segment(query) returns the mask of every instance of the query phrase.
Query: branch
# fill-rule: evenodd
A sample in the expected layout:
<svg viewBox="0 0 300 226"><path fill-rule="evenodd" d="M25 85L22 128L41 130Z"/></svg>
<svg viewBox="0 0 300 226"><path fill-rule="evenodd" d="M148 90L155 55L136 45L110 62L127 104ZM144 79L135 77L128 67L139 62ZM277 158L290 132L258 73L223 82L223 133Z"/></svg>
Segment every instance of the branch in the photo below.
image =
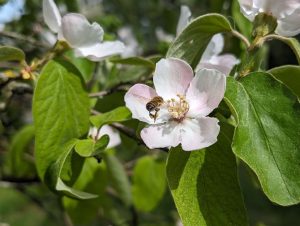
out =
<svg viewBox="0 0 300 226"><path fill-rule="evenodd" d="M45 48L49 48L49 46L48 45L38 41L30 37L25 36L20 34L8 31L0 31L0 35L3 36L14 39L28 43L30 43L32 45L39 47Z"/></svg>
<svg viewBox="0 0 300 226"><path fill-rule="evenodd" d="M9 183L13 185L24 185L33 184L37 184L41 182L39 178L19 178L11 177L7 177L3 176L5 177L0 178L0 181Z"/></svg>

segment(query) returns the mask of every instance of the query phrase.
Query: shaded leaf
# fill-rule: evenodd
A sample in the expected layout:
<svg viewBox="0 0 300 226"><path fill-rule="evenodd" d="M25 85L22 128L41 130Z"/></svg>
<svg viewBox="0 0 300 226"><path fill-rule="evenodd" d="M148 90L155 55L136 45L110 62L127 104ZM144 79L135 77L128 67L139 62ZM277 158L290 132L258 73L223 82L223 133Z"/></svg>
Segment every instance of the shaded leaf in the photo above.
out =
<svg viewBox="0 0 300 226"><path fill-rule="evenodd" d="M300 66L290 65L287 65L275 68L274 68L268 71L271 74L277 79L283 83L288 87L300 98Z"/></svg>
<svg viewBox="0 0 300 226"><path fill-rule="evenodd" d="M118 158L111 153L105 153L105 155L103 155L103 159L106 164L109 175L111 180L112 185L117 192L117 193L122 201L128 206L132 203L132 199L130 183L124 168L122 164L118 159Z"/></svg>
<svg viewBox="0 0 300 226"><path fill-rule="evenodd" d="M261 72L257 72L248 75L236 82L233 78L228 78L226 97L225 99L236 119L237 123L232 147L235 154L249 165L256 174L261 184L263 190L270 200L283 206L299 203L300 199L300 141L299 137L300 131L300 105L297 99L287 87L273 78L271 75Z"/></svg>
<svg viewBox="0 0 300 226"><path fill-rule="evenodd" d="M148 212L154 209L159 203L163 197L165 192L167 183L166 184L165 169L165 163L157 160L151 156L146 156L139 159L136 164L134 168L133 177L133 185L132 189L133 197L133 201L136 208L141 211Z"/></svg>
<svg viewBox="0 0 300 226"><path fill-rule="evenodd" d="M9 46L0 46L0 61L21 61L25 59L25 54L22 50L15 47Z"/></svg>

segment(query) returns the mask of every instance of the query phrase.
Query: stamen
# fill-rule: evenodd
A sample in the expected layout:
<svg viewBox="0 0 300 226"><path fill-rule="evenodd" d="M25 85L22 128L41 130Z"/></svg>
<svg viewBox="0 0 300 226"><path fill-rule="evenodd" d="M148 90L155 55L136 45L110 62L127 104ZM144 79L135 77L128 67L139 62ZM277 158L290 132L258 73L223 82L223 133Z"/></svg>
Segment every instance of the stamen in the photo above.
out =
<svg viewBox="0 0 300 226"><path fill-rule="evenodd" d="M182 120L184 118L189 109L189 105L185 98L185 96L177 94L179 95L176 96L180 99L179 100L175 100L173 97L172 99L167 101L167 105L168 111L173 119L181 121L179 120Z"/></svg>

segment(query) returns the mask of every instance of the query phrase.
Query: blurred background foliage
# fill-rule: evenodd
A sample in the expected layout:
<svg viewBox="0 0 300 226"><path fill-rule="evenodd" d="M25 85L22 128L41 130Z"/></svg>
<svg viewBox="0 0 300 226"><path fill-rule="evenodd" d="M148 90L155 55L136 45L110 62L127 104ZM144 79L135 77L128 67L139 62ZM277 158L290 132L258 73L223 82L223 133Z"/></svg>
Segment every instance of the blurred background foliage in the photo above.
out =
<svg viewBox="0 0 300 226"><path fill-rule="evenodd" d="M31 82L17 76L7 80L7 72L18 74L20 69L18 64L0 62L0 86L1 90L0 105L0 226L79 225L102 225L174 226L178 224L178 215L166 183L165 174L165 153L148 150L122 134L122 146L107 151L106 160L99 163L94 159L87 159L82 171L74 186L98 194L99 198L86 201L77 201L66 197L61 198L52 193L40 183L35 172L33 152L34 130L32 124L31 108L32 88ZM94 63L84 59L76 59L71 51L63 55L78 68L84 76L89 92L107 90L111 93L104 98L91 100L91 105L96 111L105 112L124 105L124 90L111 89L120 84L126 87L133 82L140 81L146 82L151 76L153 63L166 53L169 43L175 36L181 5L188 5L191 9L194 17L211 12L221 13L227 16L235 28L247 36L251 37L251 24L240 14L237 0L150 0L146 1L132 0L59 0L58 4L61 12L81 12L91 21L97 21L106 31L105 39L119 38L131 47L126 56L141 55L151 62L137 66L119 64L117 58L114 65L111 61ZM6 24L0 34L0 44L17 46L25 51L27 62L42 56L51 48L51 36L45 26L41 12L41 0L27 0L20 18ZM249 216L250 225L263 226L300 226L299 207L281 207L272 204L261 192L257 179L245 165L240 162L239 167L240 180ZM284 44L274 41L268 47L263 49L259 63L261 67L266 69L285 64L296 64L296 60L292 52ZM242 46L236 38L225 36L226 44L224 52L231 52L242 59ZM141 127L136 120L130 120L126 125L137 130ZM9 1L0 0L1 8Z"/></svg>

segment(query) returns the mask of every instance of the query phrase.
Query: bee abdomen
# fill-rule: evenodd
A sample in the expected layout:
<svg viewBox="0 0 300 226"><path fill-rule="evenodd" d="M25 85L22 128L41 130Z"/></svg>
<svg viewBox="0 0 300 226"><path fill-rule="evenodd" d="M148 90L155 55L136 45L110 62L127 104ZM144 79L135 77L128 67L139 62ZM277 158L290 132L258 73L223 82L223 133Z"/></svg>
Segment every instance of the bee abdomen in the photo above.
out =
<svg viewBox="0 0 300 226"><path fill-rule="evenodd" d="M157 105L151 102L148 102L146 105L146 109L149 111L153 111L156 107Z"/></svg>

